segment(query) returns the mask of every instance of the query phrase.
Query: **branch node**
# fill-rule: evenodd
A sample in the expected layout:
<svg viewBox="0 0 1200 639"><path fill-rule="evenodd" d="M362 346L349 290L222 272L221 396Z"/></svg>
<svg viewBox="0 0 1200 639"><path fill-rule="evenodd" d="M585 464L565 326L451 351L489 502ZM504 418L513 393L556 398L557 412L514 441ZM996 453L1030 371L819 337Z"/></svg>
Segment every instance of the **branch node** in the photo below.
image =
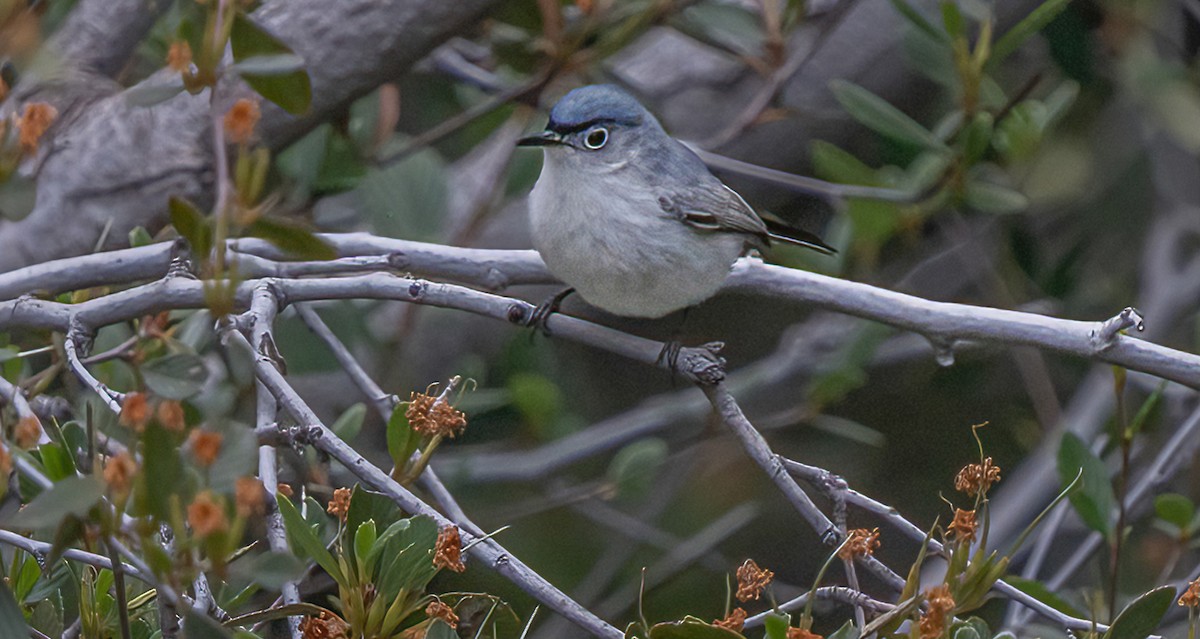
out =
<svg viewBox="0 0 1200 639"><path fill-rule="evenodd" d="M527 311L528 305L517 302L513 302L508 307L506 313L506 319L511 323L524 326L526 323Z"/></svg>
<svg viewBox="0 0 1200 639"><path fill-rule="evenodd" d="M423 298L427 288L427 284L423 281L419 280L415 280L409 285L408 294L410 298L415 301L419 300Z"/></svg>
<svg viewBox="0 0 1200 639"><path fill-rule="evenodd" d="M509 278L505 273L493 266L488 268L483 283L487 289L494 292L498 292L507 288L509 284Z"/></svg>
<svg viewBox="0 0 1200 639"><path fill-rule="evenodd" d="M411 261L407 255L400 251L395 251L387 254L386 259L390 268L400 271L406 271L411 265Z"/></svg>
<svg viewBox="0 0 1200 639"><path fill-rule="evenodd" d="M725 368L726 360L718 355L724 347L724 342L710 342L698 347L686 347L679 349L678 354L675 359L674 371L688 379L694 383L704 385L716 385L725 379Z"/></svg>
<svg viewBox="0 0 1200 639"><path fill-rule="evenodd" d="M1096 329L1091 332L1090 337L1091 345L1095 353L1101 353L1115 346L1120 333L1130 328L1135 328L1139 332L1145 329L1144 317L1139 310L1133 307L1127 307L1113 317L1100 323Z"/></svg>

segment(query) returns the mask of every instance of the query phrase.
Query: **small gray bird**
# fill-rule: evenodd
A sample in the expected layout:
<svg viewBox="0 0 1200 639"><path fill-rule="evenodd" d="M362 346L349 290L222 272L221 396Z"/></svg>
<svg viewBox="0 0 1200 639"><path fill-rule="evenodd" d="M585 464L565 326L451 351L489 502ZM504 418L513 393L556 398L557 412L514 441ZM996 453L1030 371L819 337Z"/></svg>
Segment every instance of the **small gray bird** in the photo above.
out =
<svg viewBox="0 0 1200 639"><path fill-rule="evenodd" d="M593 85L572 90L553 106L545 132L519 140L518 145L544 147L544 166L529 199L533 243L552 273L575 290L591 305L620 316L655 318L698 304L717 293L735 260L749 247L764 248L774 239L806 246L827 253L833 250L815 237L801 231L770 228L739 195L716 178L692 151L667 134L654 116L629 94L613 85Z"/></svg>

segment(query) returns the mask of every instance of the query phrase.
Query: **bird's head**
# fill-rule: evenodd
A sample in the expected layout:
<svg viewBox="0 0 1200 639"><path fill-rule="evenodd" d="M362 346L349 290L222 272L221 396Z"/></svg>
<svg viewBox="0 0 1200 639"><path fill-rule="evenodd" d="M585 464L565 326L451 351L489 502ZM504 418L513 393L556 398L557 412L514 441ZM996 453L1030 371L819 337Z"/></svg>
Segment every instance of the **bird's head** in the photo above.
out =
<svg viewBox="0 0 1200 639"><path fill-rule="evenodd" d="M540 146L546 150L546 162L554 162L581 169L608 170L621 167L635 157L642 148L663 144L666 134L654 116L633 97L622 89L612 85L590 85L573 90L560 99L552 108L546 129L540 133L521 139L518 146Z"/></svg>

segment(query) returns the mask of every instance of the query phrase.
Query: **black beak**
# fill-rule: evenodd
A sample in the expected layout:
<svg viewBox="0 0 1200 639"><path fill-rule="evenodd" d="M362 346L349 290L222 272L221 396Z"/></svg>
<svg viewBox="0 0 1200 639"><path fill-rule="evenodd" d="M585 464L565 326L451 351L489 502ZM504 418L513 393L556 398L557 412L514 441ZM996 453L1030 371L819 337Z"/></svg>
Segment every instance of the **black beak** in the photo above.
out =
<svg viewBox="0 0 1200 639"><path fill-rule="evenodd" d="M523 146L530 147L560 145L565 144L561 135L555 132L547 130L532 136L522 138L517 142L517 146Z"/></svg>

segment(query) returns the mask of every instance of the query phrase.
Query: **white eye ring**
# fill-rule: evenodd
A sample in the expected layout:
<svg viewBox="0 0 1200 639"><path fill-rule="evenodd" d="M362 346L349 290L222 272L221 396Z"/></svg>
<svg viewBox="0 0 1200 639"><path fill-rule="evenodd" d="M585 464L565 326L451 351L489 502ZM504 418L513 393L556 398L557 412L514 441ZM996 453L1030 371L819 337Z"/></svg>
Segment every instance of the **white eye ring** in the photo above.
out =
<svg viewBox="0 0 1200 639"><path fill-rule="evenodd" d="M597 127L588 132L584 139L584 144L588 149L597 150L605 146L609 138L609 133L607 129L603 127Z"/></svg>

